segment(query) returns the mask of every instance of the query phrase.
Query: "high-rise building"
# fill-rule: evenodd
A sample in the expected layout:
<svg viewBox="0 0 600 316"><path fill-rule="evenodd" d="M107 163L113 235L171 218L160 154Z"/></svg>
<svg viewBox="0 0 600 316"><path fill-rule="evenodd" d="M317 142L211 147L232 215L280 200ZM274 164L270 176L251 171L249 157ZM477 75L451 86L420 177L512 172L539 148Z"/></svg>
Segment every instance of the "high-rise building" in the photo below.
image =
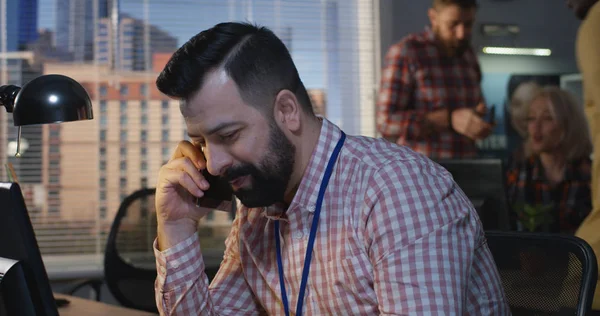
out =
<svg viewBox="0 0 600 316"><path fill-rule="evenodd" d="M122 14L120 20L118 29L119 47L116 55L118 59L116 63L118 69L122 70L143 71L152 69L152 55L159 53L173 53L178 47L176 38L165 31L153 25L144 23L144 21ZM112 64L113 36L113 27L109 18L104 18L99 20L98 31L96 41L95 57L98 64L107 65Z"/></svg>
<svg viewBox="0 0 600 316"><path fill-rule="evenodd" d="M124 198L133 192L145 187L154 187L159 168L169 159L177 143L186 137L185 124L179 110L178 102L170 99L159 92L155 86L156 72L112 71L108 65L49 63L44 66L45 73L59 73L69 76L82 84L90 96L94 107L94 120L51 125L44 125L43 176L44 184L48 189L48 206L44 211L52 215L58 215L65 220L81 220L99 217L104 223L110 223ZM230 221L229 214L220 212L207 221L229 225Z"/></svg>
<svg viewBox="0 0 600 316"><path fill-rule="evenodd" d="M18 51L19 35L19 0L5 0L6 12L5 14L0 14L0 25L5 24L6 30L6 39L4 39L4 35L0 32L0 43L5 40L6 40L6 51ZM0 47L0 51L3 49Z"/></svg>
<svg viewBox="0 0 600 316"><path fill-rule="evenodd" d="M60 50L72 53L74 62L92 61L94 57L94 22L94 12L96 10L97 18L105 18L108 13L108 5L106 0L57 0L56 9L55 46ZM96 9L94 5L94 1L98 1Z"/></svg>
<svg viewBox="0 0 600 316"><path fill-rule="evenodd" d="M19 50L24 50L26 45L35 41L38 37L38 0L19 0L19 23L18 44Z"/></svg>
<svg viewBox="0 0 600 316"><path fill-rule="evenodd" d="M21 144L20 149L21 157L15 157L17 145L18 128L14 126L11 113L6 113L6 111L0 111L0 147L0 166L2 166L0 173L1 178L7 179L5 165L10 164L15 172L24 192L27 205L31 214L37 214L41 208L43 203L38 200L28 199L34 196L32 192L41 190L42 176L41 156L42 130L41 125L27 126L22 127L21 136ZM41 74L41 69L37 69L32 66L34 63L34 56L33 52L22 51L20 52L14 52L0 53L0 59L6 59L6 69L0 64L0 72L6 81L2 84L9 84L22 86Z"/></svg>

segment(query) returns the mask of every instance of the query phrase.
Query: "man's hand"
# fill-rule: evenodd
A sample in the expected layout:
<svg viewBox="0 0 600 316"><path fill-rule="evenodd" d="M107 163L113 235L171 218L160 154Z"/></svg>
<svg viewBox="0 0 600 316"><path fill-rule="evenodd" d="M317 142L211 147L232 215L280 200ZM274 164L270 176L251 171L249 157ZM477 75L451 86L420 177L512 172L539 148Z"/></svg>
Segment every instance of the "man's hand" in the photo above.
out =
<svg viewBox="0 0 600 316"><path fill-rule="evenodd" d="M462 108L454 110L451 114L452 118L451 119L452 127L456 132L465 136L473 140L477 140L484 139L490 135L494 126L481 118L486 114L486 106L481 102L475 109L467 108Z"/></svg>
<svg viewBox="0 0 600 316"><path fill-rule="evenodd" d="M197 231L198 222L200 218L207 214L211 209L196 206L196 198L201 198L210 186L199 170L205 168L206 162L202 152L188 141L181 141L168 163L161 167L156 187L155 202L158 224L158 242L160 250L165 250L188 238Z"/></svg>

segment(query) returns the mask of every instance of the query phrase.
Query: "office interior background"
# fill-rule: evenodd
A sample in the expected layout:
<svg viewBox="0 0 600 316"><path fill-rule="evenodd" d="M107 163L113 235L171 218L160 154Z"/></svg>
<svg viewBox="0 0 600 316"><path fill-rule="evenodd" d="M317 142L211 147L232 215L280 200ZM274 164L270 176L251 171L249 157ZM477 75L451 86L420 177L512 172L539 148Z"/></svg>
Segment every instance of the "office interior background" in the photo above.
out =
<svg viewBox="0 0 600 316"><path fill-rule="evenodd" d="M170 156L177 142L187 137L177 102L160 94L154 84L157 75L175 50L196 33L224 21L249 21L270 27L289 48L317 112L340 126L348 133L376 137L375 106L383 57L390 46L409 33L421 31L428 22L426 13L431 0L169 0L0 0L0 83L22 85L39 75L55 73L67 75L82 83L92 98L95 120L62 124L23 127L22 157L15 158L17 132L9 115L0 111L0 180L7 181L6 163L13 165L20 182L50 279L57 288L73 279L100 276L107 233L122 200L137 189L154 186L159 168ZM501 156L507 149L504 110L509 82L513 76L550 76L577 95L581 95L580 79L574 57L575 37L579 22L561 1L537 0L481 0L473 40L483 71L483 89L488 105L496 105L497 125L493 135L478 144L484 155ZM219 261L232 218L227 212L215 212L202 220L203 247ZM155 236L138 230L139 222L153 221L150 208L128 216L125 228L131 236L130 250L145 254L152 264L151 244ZM531 55L503 55L484 53L484 47L537 48ZM114 3L119 15L118 23L113 23ZM110 294L103 294L110 303Z"/></svg>

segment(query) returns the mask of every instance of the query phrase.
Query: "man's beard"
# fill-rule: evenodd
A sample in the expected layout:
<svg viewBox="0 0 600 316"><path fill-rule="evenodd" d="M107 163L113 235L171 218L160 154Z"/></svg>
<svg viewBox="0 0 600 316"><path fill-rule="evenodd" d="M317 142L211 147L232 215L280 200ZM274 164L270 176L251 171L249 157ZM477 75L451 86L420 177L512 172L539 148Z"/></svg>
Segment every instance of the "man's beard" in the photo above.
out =
<svg viewBox="0 0 600 316"><path fill-rule="evenodd" d="M439 29L433 29L434 33L437 40L441 45L447 55L452 56L460 56L469 48L471 43L469 39L459 40L444 40L440 35Z"/></svg>
<svg viewBox="0 0 600 316"><path fill-rule="evenodd" d="M269 146L268 151L258 166L248 163L244 163L236 167L232 167L224 173L224 178L231 181L243 176L249 176L250 184L249 188L240 188L234 192L235 196L241 201L244 206L251 208L269 206L277 202L282 202L289 182L295 161L295 147L286 137L274 122L270 125Z"/></svg>

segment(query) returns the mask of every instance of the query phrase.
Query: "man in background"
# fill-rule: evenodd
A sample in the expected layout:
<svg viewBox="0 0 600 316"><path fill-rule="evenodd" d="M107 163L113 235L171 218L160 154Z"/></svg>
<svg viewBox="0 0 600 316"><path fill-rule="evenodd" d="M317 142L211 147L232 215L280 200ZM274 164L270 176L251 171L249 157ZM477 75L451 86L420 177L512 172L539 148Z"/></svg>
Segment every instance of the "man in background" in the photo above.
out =
<svg viewBox="0 0 600 316"><path fill-rule="evenodd" d="M567 4L575 13L577 17L583 21L578 32L576 48L578 65L582 76L585 109L591 131L592 140L594 148L592 171L592 211L581 225L576 235L587 241L593 248L596 256L600 258L600 150L600 32L600 0L566 0ZM597 284L593 306L594 310L600 310L600 284Z"/></svg>
<svg viewBox="0 0 600 316"><path fill-rule="evenodd" d="M383 137L398 144L407 146L434 159L441 158L466 158L476 156L475 140L486 138L491 132L493 126L482 118L486 111L480 86L481 72L476 56L470 44L471 35L477 9L477 0L433 0L432 7L427 11L432 27L427 27L423 32L409 35L390 48L387 54L383 72L377 108L377 128Z"/></svg>

